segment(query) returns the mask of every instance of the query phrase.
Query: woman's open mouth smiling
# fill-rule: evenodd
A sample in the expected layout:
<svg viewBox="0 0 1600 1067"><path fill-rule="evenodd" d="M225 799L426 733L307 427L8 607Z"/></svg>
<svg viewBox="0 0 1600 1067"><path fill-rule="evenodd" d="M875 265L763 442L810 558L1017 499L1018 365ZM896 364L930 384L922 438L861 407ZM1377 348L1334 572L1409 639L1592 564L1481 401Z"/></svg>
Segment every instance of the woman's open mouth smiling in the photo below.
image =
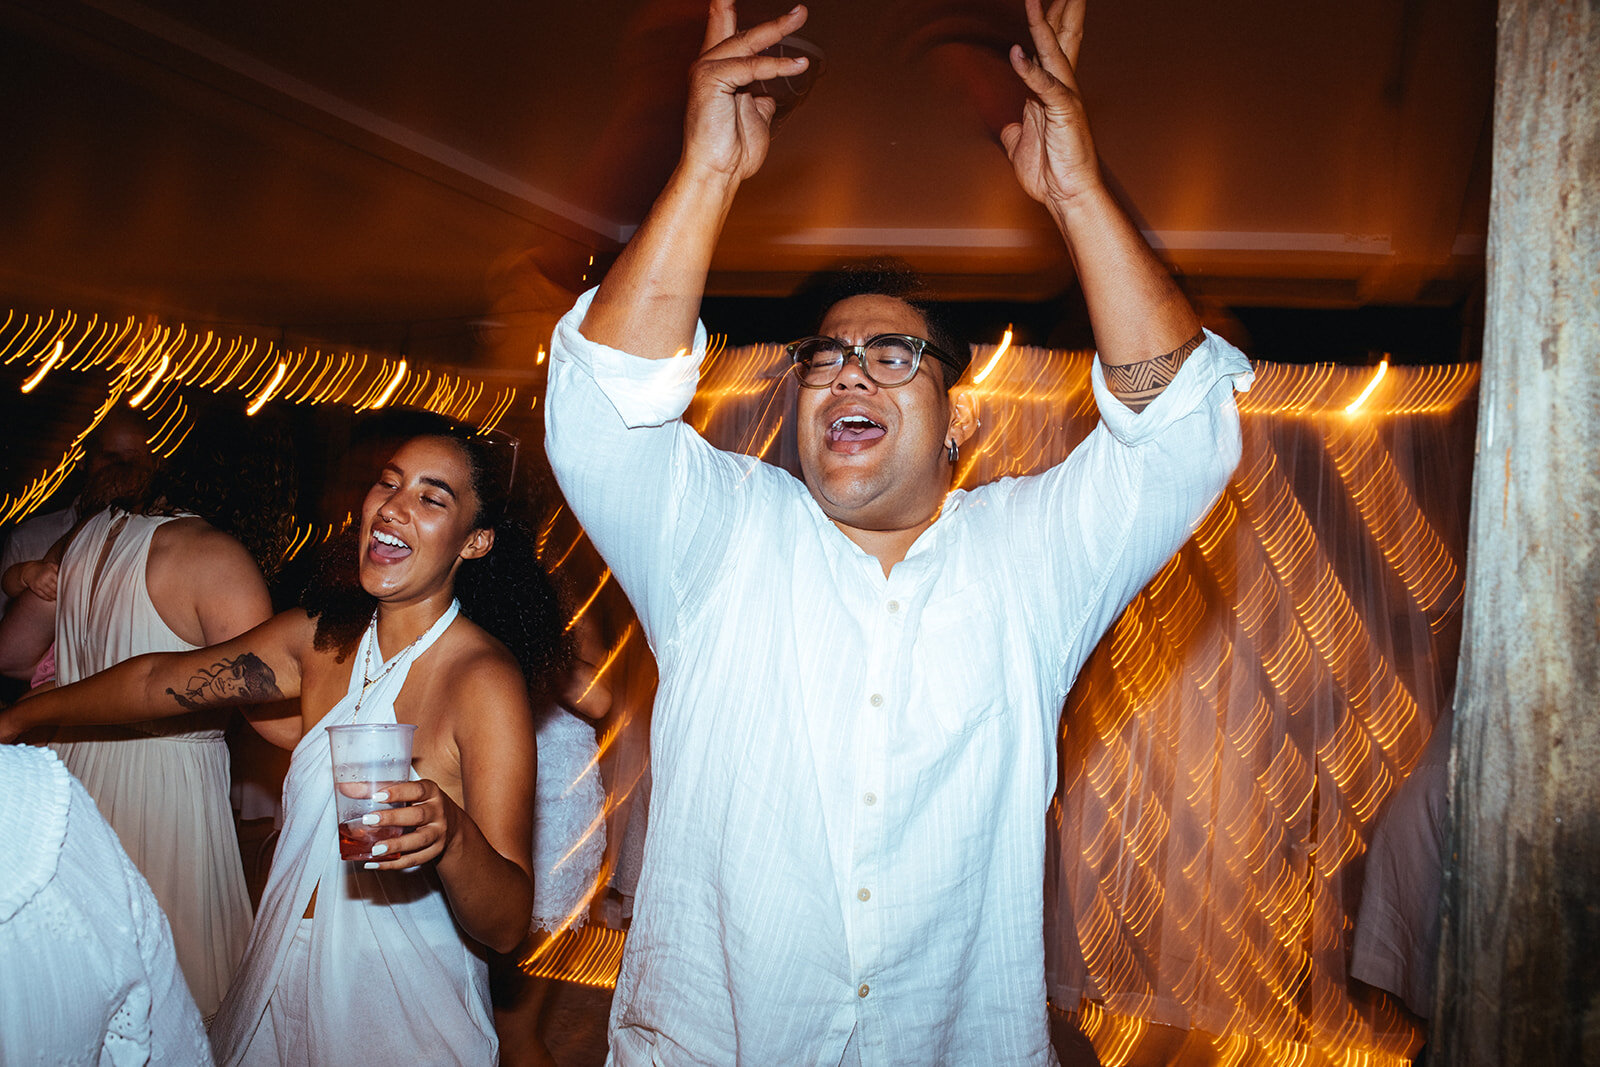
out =
<svg viewBox="0 0 1600 1067"><path fill-rule="evenodd" d="M381 562L395 562L411 554L411 547L394 535L377 530L372 530L368 553L375 560Z"/></svg>

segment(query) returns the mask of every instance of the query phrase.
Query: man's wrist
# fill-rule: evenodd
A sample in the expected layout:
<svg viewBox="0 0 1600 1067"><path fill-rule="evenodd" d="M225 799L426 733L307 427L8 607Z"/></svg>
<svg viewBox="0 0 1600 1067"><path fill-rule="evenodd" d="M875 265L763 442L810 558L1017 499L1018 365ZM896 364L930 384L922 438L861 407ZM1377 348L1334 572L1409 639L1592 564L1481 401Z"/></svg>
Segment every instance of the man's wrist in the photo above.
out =
<svg viewBox="0 0 1600 1067"><path fill-rule="evenodd" d="M1072 192L1052 198L1045 206L1064 235L1093 218L1102 216L1106 210L1120 210L1115 200L1097 173L1091 178L1077 184Z"/></svg>
<svg viewBox="0 0 1600 1067"><path fill-rule="evenodd" d="M685 156L673 171L663 192L663 198L683 199L715 209L720 216L725 216L743 183L737 174L699 163Z"/></svg>

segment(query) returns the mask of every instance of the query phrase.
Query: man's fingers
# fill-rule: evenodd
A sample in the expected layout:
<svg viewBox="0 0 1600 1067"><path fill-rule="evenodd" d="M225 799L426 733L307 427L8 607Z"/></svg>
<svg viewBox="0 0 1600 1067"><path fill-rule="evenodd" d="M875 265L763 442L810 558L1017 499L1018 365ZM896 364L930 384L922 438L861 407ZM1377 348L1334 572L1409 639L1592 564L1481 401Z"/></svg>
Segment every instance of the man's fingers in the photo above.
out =
<svg viewBox="0 0 1600 1067"><path fill-rule="evenodd" d="M1063 88L1062 83L1041 65L1039 61L1027 55L1019 45L1014 45L1009 56L1013 68L1029 89L1042 100Z"/></svg>
<svg viewBox="0 0 1600 1067"><path fill-rule="evenodd" d="M755 109L764 125L770 126L777 109L777 102L772 96L756 96L752 95L749 99L750 105Z"/></svg>
<svg viewBox="0 0 1600 1067"><path fill-rule="evenodd" d="M1041 8L1041 0L1026 0L1029 28L1037 59L1035 63L1051 76L1069 87L1076 88L1076 83L1073 65L1077 49L1073 48L1073 55L1069 57L1064 47L1064 43L1052 22L1047 19ZM1037 90L1030 82L1030 88Z"/></svg>
<svg viewBox="0 0 1600 1067"><path fill-rule="evenodd" d="M806 69L807 61L804 57L778 57L758 55L747 55L730 58L703 61L700 66L701 76L712 79L728 88L738 90L759 81L797 75Z"/></svg>
<svg viewBox="0 0 1600 1067"><path fill-rule="evenodd" d="M1055 0L1047 16L1047 21L1054 30L1068 64L1075 71L1082 42L1087 0Z"/></svg>
<svg viewBox="0 0 1600 1067"><path fill-rule="evenodd" d="M1027 87L1052 116L1062 116L1073 106L1072 102L1077 93L1077 84L1069 67L1063 70L1064 77L1057 76L1038 60L1027 56L1020 46L1014 45L1009 56L1013 68Z"/></svg>
<svg viewBox="0 0 1600 1067"><path fill-rule="evenodd" d="M1022 133L1022 124L1018 122L1013 122L1004 127L1000 132L1001 143L1008 157L1012 157Z"/></svg>
<svg viewBox="0 0 1600 1067"><path fill-rule="evenodd" d="M734 35L737 31L737 19L734 0L711 0L706 33L701 49L703 54Z"/></svg>
<svg viewBox="0 0 1600 1067"><path fill-rule="evenodd" d="M803 5L798 5L782 16L740 32L732 22L727 23L729 31L713 42L708 28L707 44L700 55L702 60L713 60L739 56L749 56L757 54L777 43L804 25L808 14ZM727 6L730 19L733 5L728 1ZM714 4L713 21L717 18Z"/></svg>

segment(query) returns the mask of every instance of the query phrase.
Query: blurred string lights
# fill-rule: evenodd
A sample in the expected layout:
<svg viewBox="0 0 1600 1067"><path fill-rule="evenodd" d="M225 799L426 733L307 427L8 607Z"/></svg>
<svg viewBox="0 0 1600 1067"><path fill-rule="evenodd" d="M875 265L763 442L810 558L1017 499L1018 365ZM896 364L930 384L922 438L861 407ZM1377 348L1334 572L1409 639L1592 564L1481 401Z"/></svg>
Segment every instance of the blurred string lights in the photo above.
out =
<svg viewBox="0 0 1600 1067"><path fill-rule="evenodd" d="M23 519L58 488L83 456L83 441L118 401L145 412L160 427L150 444L163 457L180 446L189 426L183 389L238 392L249 398L245 413L254 416L270 403L345 405L358 412L391 406L426 409L489 432L512 410L517 394L516 385L489 386L484 380L467 375L410 366L406 360L344 350L290 349L261 338L161 325L131 317L116 322L69 312L21 313L11 309L0 324L0 364L26 368L20 391L32 394L50 373L100 373L108 376L107 399L58 460L16 492L0 498L0 523ZM302 546L310 535L302 530L295 540Z"/></svg>

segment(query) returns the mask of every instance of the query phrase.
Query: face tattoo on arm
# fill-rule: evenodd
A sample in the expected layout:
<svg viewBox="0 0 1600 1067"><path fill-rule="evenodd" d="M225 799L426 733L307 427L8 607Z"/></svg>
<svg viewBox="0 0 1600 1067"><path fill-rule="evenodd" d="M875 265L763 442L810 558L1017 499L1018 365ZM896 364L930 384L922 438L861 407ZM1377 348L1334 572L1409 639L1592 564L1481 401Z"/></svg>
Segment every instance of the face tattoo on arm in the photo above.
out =
<svg viewBox="0 0 1600 1067"><path fill-rule="evenodd" d="M184 692L167 689L179 705L192 710L199 710L220 704L261 703L282 699L282 694L276 685L275 672L255 654L246 652L234 659L222 659L208 668L203 668L190 678Z"/></svg>

